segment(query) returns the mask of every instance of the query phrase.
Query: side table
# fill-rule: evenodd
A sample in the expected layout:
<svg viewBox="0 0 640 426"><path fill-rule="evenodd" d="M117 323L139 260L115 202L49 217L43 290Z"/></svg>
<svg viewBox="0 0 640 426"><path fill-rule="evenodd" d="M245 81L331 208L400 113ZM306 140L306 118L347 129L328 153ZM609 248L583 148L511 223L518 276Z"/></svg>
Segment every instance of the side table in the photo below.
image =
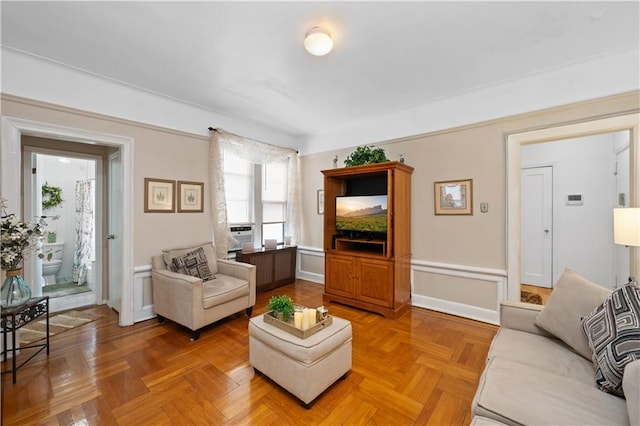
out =
<svg viewBox="0 0 640 426"><path fill-rule="evenodd" d="M49 296L39 297L31 298L21 305L14 307L2 309L1 314L0 326L3 337L2 361L7 362L7 352L11 352L12 358L12 366L11 370L2 371L2 374L12 372L13 383L16 383L17 370L19 369L38 354L46 349L47 356L49 353ZM16 346L16 331L42 315L46 315L46 338L45 343L32 344L18 348ZM16 365L16 352L19 350L29 349L30 348L40 348L19 365ZM11 348L7 350L7 334L11 333Z"/></svg>

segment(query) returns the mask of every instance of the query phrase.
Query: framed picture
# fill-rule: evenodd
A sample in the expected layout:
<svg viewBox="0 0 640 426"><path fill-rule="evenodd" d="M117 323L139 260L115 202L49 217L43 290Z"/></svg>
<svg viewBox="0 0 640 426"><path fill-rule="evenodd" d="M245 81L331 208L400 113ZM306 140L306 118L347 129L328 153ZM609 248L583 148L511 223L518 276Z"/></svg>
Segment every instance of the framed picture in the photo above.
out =
<svg viewBox="0 0 640 426"><path fill-rule="evenodd" d="M145 195L144 210L145 213L175 213L175 206L174 202L175 198L175 181L162 179L148 178L144 178L144 197Z"/></svg>
<svg viewBox="0 0 640 426"><path fill-rule="evenodd" d="M473 215L472 194L472 179L467 179L463 180L447 181L434 182L435 215Z"/></svg>
<svg viewBox="0 0 640 426"><path fill-rule="evenodd" d="M178 213L193 212L203 212L203 195L204 183L198 182L178 181Z"/></svg>
<svg viewBox="0 0 640 426"><path fill-rule="evenodd" d="M317 214L321 215L324 214L324 190L317 190Z"/></svg>

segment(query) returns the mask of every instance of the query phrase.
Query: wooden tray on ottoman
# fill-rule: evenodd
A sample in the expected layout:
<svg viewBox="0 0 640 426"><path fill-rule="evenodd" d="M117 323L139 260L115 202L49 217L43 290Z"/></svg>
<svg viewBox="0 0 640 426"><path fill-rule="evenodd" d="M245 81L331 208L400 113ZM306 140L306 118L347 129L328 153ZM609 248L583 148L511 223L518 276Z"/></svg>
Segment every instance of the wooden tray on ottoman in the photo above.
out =
<svg viewBox="0 0 640 426"><path fill-rule="evenodd" d="M273 311L268 311L263 316L264 322L265 322L283 330L299 338L304 339L332 324L332 317L329 315L325 318L318 320L319 315L316 313L317 322L314 326L306 330L302 330L295 327L293 322L286 322L273 316Z"/></svg>

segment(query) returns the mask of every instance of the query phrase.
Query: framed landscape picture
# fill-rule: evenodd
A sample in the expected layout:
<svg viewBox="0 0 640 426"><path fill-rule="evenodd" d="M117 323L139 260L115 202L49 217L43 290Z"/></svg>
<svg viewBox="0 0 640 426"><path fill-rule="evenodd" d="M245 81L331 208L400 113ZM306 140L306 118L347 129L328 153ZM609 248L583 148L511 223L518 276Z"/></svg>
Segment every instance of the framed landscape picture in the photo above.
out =
<svg viewBox="0 0 640 426"><path fill-rule="evenodd" d="M175 212L175 206L174 202L175 198L175 181L162 179L150 178L144 178L144 197L145 195L144 210L145 213L171 213Z"/></svg>
<svg viewBox="0 0 640 426"><path fill-rule="evenodd" d="M446 181L434 182L435 215L473 215L472 198L472 179L466 179L464 180Z"/></svg>
<svg viewBox="0 0 640 426"><path fill-rule="evenodd" d="M178 181L178 213L193 212L203 212L203 195L204 183L198 182Z"/></svg>

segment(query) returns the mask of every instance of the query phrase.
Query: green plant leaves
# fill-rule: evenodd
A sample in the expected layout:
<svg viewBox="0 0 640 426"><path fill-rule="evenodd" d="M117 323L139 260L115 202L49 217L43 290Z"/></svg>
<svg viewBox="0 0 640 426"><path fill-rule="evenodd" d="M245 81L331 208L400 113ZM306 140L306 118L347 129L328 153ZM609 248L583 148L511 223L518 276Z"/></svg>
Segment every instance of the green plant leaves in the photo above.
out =
<svg viewBox="0 0 640 426"><path fill-rule="evenodd" d="M385 154L384 149L380 148L375 148L372 146L365 145L357 147L355 151L350 154L344 161L345 166L349 167L367 164L380 163L389 161Z"/></svg>

